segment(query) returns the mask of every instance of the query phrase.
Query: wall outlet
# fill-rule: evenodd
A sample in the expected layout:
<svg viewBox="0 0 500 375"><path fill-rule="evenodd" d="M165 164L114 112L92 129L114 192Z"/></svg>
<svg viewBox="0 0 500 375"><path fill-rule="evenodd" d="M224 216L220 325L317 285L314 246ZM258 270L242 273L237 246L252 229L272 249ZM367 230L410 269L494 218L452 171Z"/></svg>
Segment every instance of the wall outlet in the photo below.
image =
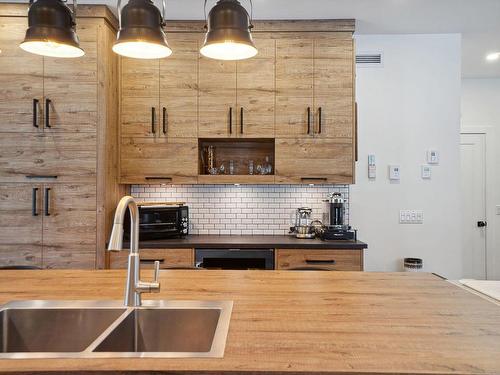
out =
<svg viewBox="0 0 500 375"><path fill-rule="evenodd" d="M439 164L439 152L436 150L432 150L432 149L427 151L427 163L430 164Z"/></svg>
<svg viewBox="0 0 500 375"><path fill-rule="evenodd" d="M423 224L423 211L421 210L400 210L399 217L399 223L402 224Z"/></svg>
<svg viewBox="0 0 500 375"><path fill-rule="evenodd" d="M369 155L368 156L368 178L371 179L375 179L376 177L376 164L375 155L371 154Z"/></svg>
<svg viewBox="0 0 500 375"><path fill-rule="evenodd" d="M399 165L389 165L389 179L392 180L400 180L400 169Z"/></svg>
<svg viewBox="0 0 500 375"><path fill-rule="evenodd" d="M430 166L428 165L422 165L421 168L421 175L422 179L431 179L431 174L432 170Z"/></svg>

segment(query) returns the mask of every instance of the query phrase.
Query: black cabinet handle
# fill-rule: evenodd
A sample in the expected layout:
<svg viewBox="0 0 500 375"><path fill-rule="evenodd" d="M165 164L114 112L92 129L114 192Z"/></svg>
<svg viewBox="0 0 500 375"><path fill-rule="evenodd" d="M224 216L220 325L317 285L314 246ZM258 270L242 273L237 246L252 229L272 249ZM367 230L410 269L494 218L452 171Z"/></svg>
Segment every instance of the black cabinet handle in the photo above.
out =
<svg viewBox="0 0 500 375"><path fill-rule="evenodd" d="M32 193L32 216L38 216L37 207L37 202L38 188L33 188Z"/></svg>
<svg viewBox="0 0 500 375"><path fill-rule="evenodd" d="M152 134L155 134L155 125L156 119L155 121L156 114L155 107L152 107L151 110L151 130Z"/></svg>
<svg viewBox="0 0 500 375"><path fill-rule="evenodd" d="M145 180L163 180L172 181L172 177L160 176L147 176L146 175Z"/></svg>
<svg viewBox="0 0 500 375"><path fill-rule="evenodd" d="M38 128L39 128L38 121L38 110L39 100L37 99L33 99L33 127Z"/></svg>
<svg viewBox="0 0 500 375"><path fill-rule="evenodd" d="M52 102L50 99L46 99L45 102L45 127L47 128L51 128L50 121L50 106Z"/></svg>
<svg viewBox="0 0 500 375"><path fill-rule="evenodd" d="M304 181L310 180L313 181L326 181L329 179L326 177L301 177L301 180Z"/></svg>
<svg viewBox="0 0 500 375"><path fill-rule="evenodd" d="M306 259L306 263L309 264L334 264L337 262L333 259L323 259L325 260L317 259Z"/></svg>
<svg viewBox="0 0 500 375"><path fill-rule="evenodd" d="M163 134L165 134L167 133L168 117L167 108L165 107L163 107Z"/></svg>
<svg viewBox="0 0 500 375"><path fill-rule="evenodd" d="M244 124L243 126L244 120L244 110L242 106L240 109L240 134L243 134L243 128Z"/></svg>
<svg viewBox="0 0 500 375"><path fill-rule="evenodd" d="M26 175L25 177L28 179L56 179L59 177L56 175Z"/></svg>
<svg viewBox="0 0 500 375"><path fill-rule="evenodd" d="M354 143L355 151L355 160L357 163L358 159L358 106L356 101L355 106L355 115L354 113L355 119L355 125L354 129L355 135L354 133L355 139L355 145Z"/></svg>
<svg viewBox="0 0 500 375"><path fill-rule="evenodd" d="M233 108L231 106L229 109L229 133L232 134L232 112Z"/></svg>
<svg viewBox="0 0 500 375"><path fill-rule="evenodd" d="M45 216L50 216L50 188L45 188L44 205Z"/></svg>
<svg viewBox="0 0 500 375"><path fill-rule="evenodd" d="M322 130L322 107L319 107L318 110L318 134L321 134Z"/></svg>
<svg viewBox="0 0 500 375"><path fill-rule="evenodd" d="M309 106L307 109L307 134L310 134L311 130L311 109Z"/></svg>

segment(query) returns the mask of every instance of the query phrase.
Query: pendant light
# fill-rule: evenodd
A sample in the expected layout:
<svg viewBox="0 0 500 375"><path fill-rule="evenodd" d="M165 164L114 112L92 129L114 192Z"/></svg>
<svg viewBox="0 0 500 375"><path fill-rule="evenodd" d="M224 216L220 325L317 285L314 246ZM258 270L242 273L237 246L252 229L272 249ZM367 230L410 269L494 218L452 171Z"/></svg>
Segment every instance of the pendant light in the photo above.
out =
<svg viewBox="0 0 500 375"><path fill-rule="evenodd" d="M121 10L121 0L118 0L119 32L118 30L117 39L113 47L113 51L118 54L126 57L142 59L157 59L167 57L171 55L172 51L168 45L164 31L166 6L165 0L163 0L163 17L158 9L151 0L131 0Z"/></svg>
<svg viewBox="0 0 500 375"><path fill-rule="evenodd" d="M251 18L243 6L236 0L219 0L214 7L210 10L205 28L207 30L203 46L200 50L201 54L209 58L224 60L240 60L254 57L258 52L254 44L251 33L253 27ZM253 6L251 0L250 3L252 10ZM205 8L207 1L205 0Z"/></svg>
<svg viewBox="0 0 500 375"><path fill-rule="evenodd" d="M30 0L30 6L28 12L28 27L24 40L19 46L24 50L34 54L52 57L72 58L84 56L84 52L79 45L79 40L75 29L76 25L75 21L76 17L77 2L74 0L74 12L61 0Z"/></svg>

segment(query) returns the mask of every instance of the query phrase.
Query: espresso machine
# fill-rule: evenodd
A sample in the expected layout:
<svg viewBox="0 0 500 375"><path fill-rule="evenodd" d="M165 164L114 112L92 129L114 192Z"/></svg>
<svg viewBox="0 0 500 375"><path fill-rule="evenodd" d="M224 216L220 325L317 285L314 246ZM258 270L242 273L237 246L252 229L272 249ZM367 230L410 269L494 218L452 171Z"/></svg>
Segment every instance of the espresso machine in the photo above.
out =
<svg viewBox="0 0 500 375"><path fill-rule="evenodd" d="M306 239L310 239L315 237L314 227L312 225L313 222L311 217L312 215L312 209L307 207L301 207L297 208L292 219L293 225L290 229L291 233L295 233L295 238Z"/></svg>
<svg viewBox="0 0 500 375"><path fill-rule="evenodd" d="M357 235L356 230L353 230L349 225L345 223L345 201L341 193L337 192L329 194L327 199L323 202L326 202L328 206L328 222L323 227L318 236L323 240L356 240Z"/></svg>

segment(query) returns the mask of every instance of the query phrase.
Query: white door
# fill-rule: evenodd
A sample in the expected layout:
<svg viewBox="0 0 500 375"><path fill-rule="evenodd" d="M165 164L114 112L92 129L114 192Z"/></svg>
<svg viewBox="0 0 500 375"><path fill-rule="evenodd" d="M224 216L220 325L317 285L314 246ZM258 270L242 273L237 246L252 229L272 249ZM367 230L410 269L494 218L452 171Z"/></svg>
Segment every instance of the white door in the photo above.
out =
<svg viewBox="0 0 500 375"><path fill-rule="evenodd" d="M486 183L485 177L486 175L485 164L485 134L461 134L461 192L463 212L462 222L463 270L463 278L483 279L487 279L486 268Z"/></svg>

